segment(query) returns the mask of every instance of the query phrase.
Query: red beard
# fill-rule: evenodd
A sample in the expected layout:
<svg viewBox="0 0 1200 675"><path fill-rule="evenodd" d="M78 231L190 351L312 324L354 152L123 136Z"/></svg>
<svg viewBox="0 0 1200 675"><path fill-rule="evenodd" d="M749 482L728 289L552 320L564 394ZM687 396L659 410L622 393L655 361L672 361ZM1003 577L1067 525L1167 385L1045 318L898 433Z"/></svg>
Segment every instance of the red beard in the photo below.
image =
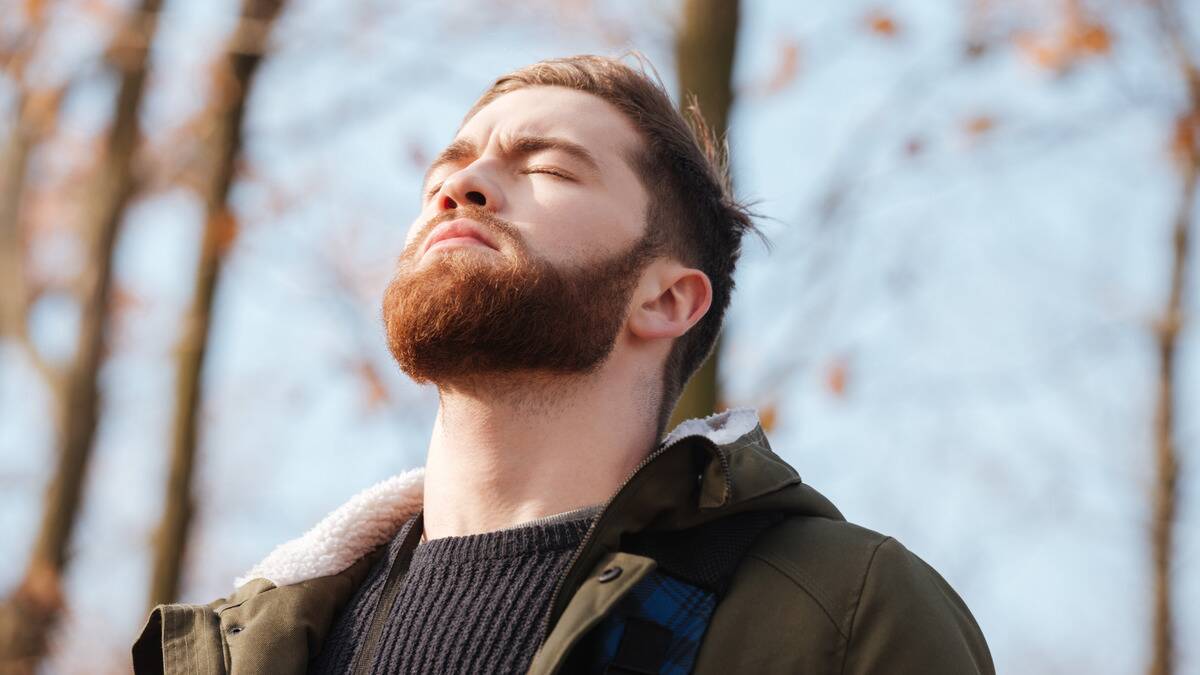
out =
<svg viewBox="0 0 1200 675"><path fill-rule="evenodd" d="M515 227L478 207L465 206L432 219L401 255L399 268L383 296L383 313L389 349L402 370L418 382L447 383L467 376L521 372L580 374L595 371L608 356L625 321L630 293L639 273L654 255L654 241L645 236L624 252L580 268L563 269L529 254ZM417 269L419 247L430 230L443 221L464 216L475 220L499 242L509 243L510 254L467 249L440 251L424 268Z"/></svg>

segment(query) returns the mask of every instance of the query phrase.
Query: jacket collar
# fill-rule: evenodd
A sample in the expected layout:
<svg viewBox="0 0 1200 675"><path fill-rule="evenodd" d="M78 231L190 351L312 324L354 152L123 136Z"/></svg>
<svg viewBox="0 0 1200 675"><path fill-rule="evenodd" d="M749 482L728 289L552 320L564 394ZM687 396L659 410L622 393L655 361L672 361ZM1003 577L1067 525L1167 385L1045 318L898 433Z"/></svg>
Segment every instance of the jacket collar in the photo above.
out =
<svg viewBox="0 0 1200 675"><path fill-rule="evenodd" d="M664 438L654 455L681 454L687 446L698 459L694 464L699 482L699 499L677 513L664 513L670 506L649 509L659 521L666 516L679 527L715 517L720 513L743 510L747 502L800 483L799 475L770 450L755 410L740 408L681 423ZM422 509L424 469L417 468L386 479L360 492L299 537L278 546L248 572L235 580L235 588L261 577L280 587L334 574L338 574L394 536L401 526ZM840 513L812 490L775 503L778 509L807 511L840 519Z"/></svg>

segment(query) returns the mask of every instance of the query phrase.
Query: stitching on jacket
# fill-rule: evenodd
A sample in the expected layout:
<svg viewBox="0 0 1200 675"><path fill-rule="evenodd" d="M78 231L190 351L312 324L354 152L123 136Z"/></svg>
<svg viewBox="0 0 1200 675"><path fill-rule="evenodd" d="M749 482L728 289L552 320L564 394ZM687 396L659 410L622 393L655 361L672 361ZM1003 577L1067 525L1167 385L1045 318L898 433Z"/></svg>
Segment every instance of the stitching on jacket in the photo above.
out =
<svg viewBox="0 0 1200 675"><path fill-rule="evenodd" d="M204 632L197 637L203 642L201 642L205 657L203 667L210 673L221 673L220 669L210 669L214 664L214 655L212 645L212 636L211 632L213 628L210 617L203 614L201 609L197 607L195 618L198 621L204 621ZM216 630L218 640L220 635L219 625ZM208 611L207 606L202 609Z"/></svg>
<svg viewBox="0 0 1200 675"><path fill-rule="evenodd" d="M827 604L831 604L828 600L818 596L824 595L817 590L817 584L801 570L797 569L786 570L779 564L757 553L748 553L745 557L755 559L765 564L786 578L812 598L817 605L827 617L839 635L848 640L848 636L842 629L834 618ZM798 576L805 579L797 579Z"/></svg>
<svg viewBox="0 0 1200 675"><path fill-rule="evenodd" d="M205 655L205 666L208 662L208 651L206 641L202 642L205 636L201 635L199 631L194 628L202 624L200 620L199 610L193 608L188 617L192 625L189 628L189 633L192 637L192 644L193 656L202 651ZM196 670L200 665L196 663L197 658L189 658L190 670Z"/></svg>
<svg viewBox="0 0 1200 675"><path fill-rule="evenodd" d="M217 618L218 622L217 627L221 645L221 662L223 669L219 671L223 675L227 675L232 672L232 656L231 645L227 635L222 629L221 618L219 614Z"/></svg>
<svg viewBox="0 0 1200 675"><path fill-rule="evenodd" d="M238 608L250 600L259 597L265 593L276 589L272 587L245 598L235 603L228 603L220 606L215 609L214 612L218 617L222 617L226 611Z"/></svg>
<svg viewBox="0 0 1200 675"><path fill-rule="evenodd" d="M187 665L187 675L191 675L192 671L192 663L193 651L191 646L193 636L190 630L184 629L181 644L175 651L182 650L183 660ZM173 635L181 632L175 626L179 621L180 617L177 613L172 612L171 626Z"/></svg>
<svg viewBox="0 0 1200 675"><path fill-rule="evenodd" d="M854 633L854 625L862 605L863 595L866 583L878 552L883 545L894 540L890 536L885 538L877 544L872 552L865 569L864 570L853 614L850 621L849 632L847 639L846 649L843 654L842 663L839 673L844 673L846 664L851 646L851 640Z"/></svg>

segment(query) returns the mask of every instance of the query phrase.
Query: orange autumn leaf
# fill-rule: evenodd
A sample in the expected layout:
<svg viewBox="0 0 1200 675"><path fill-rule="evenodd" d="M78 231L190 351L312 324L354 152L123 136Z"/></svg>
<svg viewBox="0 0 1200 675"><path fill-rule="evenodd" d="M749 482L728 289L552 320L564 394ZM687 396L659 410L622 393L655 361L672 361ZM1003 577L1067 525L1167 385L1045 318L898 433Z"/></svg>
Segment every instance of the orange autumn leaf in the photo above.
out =
<svg viewBox="0 0 1200 675"><path fill-rule="evenodd" d="M1066 55L1057 47L1040 38L1028 33L1016 33L1013 38L1016 48L1029 60L1039 67L1050 70L1059 70L1066 61Z"/></svg>
<svg viewBox="0 0 1200 675"><path fill-rule="evenodd" d="M1056 27L1036 35L1026 32L1018 32L1013 35L1013 41L1018 50L1036 65L1047 70L1064 71L1086 58L1106 55L1112 51L1113 37L1109 29L1088 13L1079 0L1066 0L1061 11L1061 18Z"/></svg>
<svg viewBox="0 0 1200 675"><path fill-rule="evenodd" d="M844 358L837 358L828 367L826 373L826 386L831 393L840 398L844 398L848 379L848 365Z"/></svg>
<svg viewBox="0 0 1200 675"><path fill-rule="evenodd" d="M1111 46L1110 32L1089 13L1082 0L1066 0L1064 9L1065 19L1061 34L1062 47L1077 58L1087 55L1107 54Z"/></svg>
<svg viewBox="0 0 1200 675"><path fill-rule="evenodd" d="M899 28L895 19L889 14L880 9L876 9L866 15L865 22L866 26L870 32L882 37L891 38L897 35Z"/></svg>
<svg viewBox="0 0 1200 675"><path fill-rule="evenodd" d="M781 42L778 49L778 60L772 75L763 86L763 92L769 94L777 93L783 90L796 79L800 71L801 59L800 45L795 39L789 39Z"/></svg>
<svg viewBox="0 0 1200 675"><path fill-rule="evenodd" d="M44 16L46 4L44 0L25 0L24 5L25 15L35 23L40 23Z"/></svg>
<svg viewBox="0 0 1200 675"><path fill-rule="evenodd" d="M993 130L996 124L995 119L988 115L976 115L967 119L964 123L963 127L965 132L971 136L981 136Z"/></svg>
<svg viewBox="0 0 1200 675"><path fill-rule="evenodd" d="M1067 54L1058 48L1043 44L1031 44L1025 51L1032 61L1043 68L1049 70L1058 70L1064 67L1068 60Z"/></svg>
<svg viewBox="0 0 1200 675"><path fill-rule="evenodd" d="M768 404L761 407L758 411L760 423L764 431L769 432L775 428L777 420L777 407L773 404Z"/></svg>
<svg viewBox="0 0 1200 675"><path fill-rule="evenodd" d="M1091 24L1084 27L1074 35L1073 44L1079 51L1096 55L1102 55L1110 52L1112 39L1110 33L1104 26L1097 24Z"/></svg>
<svg viewBox="0 0 1200 675"><path fill-rule="evenodd" d="M377 368L369 362L363 361L357 364L356 373L366 392L366 402L368 407L373 409L378 407L387 401L389 397L387 388Z"/></svg>

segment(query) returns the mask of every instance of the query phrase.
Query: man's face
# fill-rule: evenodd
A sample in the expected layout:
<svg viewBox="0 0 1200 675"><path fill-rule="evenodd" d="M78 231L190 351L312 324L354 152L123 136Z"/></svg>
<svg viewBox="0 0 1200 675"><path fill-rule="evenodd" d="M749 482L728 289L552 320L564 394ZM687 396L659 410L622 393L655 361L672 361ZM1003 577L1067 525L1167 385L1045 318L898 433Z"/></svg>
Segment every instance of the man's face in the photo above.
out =
<svg viewBox="0 0 1200 675"><path fill-rule="evenodd" d="M646 193L627 160L638 143L638 133L616 108L592 95L556 87L534 87L502 95L479 111L431 166L423 192L421 212L411 227L399 268L384 297L384 316L392 355L415 380L438 382L464 374L532 370L572 373L592 370L607 356L623 323L631 287L655 248L645 235Z"/></svg>

